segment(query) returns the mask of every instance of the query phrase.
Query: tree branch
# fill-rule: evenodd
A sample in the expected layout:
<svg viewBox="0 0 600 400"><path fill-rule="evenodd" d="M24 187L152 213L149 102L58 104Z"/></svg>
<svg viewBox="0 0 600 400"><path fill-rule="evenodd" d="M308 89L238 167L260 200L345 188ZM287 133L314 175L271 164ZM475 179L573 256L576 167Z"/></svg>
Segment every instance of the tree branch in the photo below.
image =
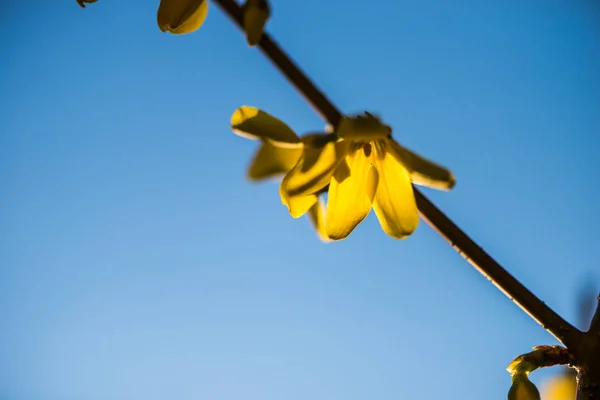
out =
<svg viewBox="0 0 600 400"><path fill-rule="evenodd" d="M597 303L595 312L591 321L590 326L588 332L590 334L594 334L598 336L598 340L600 340L600 294L598 294L597 299Z"/></svg>
<svg viewBox="0 0 600 400"><path fill-rule="evenodd" d="M566 346L570 349L576 349L582 333L557 314L518 281L461 230L415 187L415 194L421 217L448 242L462 256L489 280L528 314ZM265 32L259 43L259 48L288 79L322 117L332 125L336 126L343 115L296 65L272 39ZM243 31L242 9L235 0L214 0L237 25Z"/></svg>

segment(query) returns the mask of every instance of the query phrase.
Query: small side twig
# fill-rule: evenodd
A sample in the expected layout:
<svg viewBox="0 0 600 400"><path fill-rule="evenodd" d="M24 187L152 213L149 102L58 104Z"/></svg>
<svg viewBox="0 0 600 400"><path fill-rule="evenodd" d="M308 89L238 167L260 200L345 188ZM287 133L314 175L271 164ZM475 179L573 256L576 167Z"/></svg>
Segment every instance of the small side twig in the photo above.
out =
<svg viewBox="0 0 600 400"><path fill-rule="evenodd" d="M561 346L548 346L538 346L534 347L533 351L519 356L512 361L507 368L508 372L513 375L525 372L527 374L537 369L542 368L560 365L565 365L571 367L575 366L576 361L573 355L565 348Z"/></svg>
<svg viewBox="0 0 600 400"><path fill-rule="evenodd" d="M600 294L598 294L597 298L597 302L596 309L591 321L590 326L588 330L588 334L594 335L598 335L598 340L600 340Z"/></svg>

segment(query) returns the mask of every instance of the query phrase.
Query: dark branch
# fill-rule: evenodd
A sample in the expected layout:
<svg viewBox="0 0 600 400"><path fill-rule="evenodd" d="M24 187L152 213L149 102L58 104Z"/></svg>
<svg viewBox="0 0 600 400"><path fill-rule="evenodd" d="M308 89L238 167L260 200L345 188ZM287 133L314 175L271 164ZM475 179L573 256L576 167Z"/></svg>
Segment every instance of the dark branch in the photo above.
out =
<svg viewBox="0 0 600 400"><path fill-rule="evenodd" d="M415 190L416 199L421 216L435 230L464 258L523 310L570 349L576 349L582 333L557 314L517 280L477 244L422 194L417 190Z"/></svg>
<svg viewBox="0 0 600 400"><path fill-rule="evenodd" d="M600 339L600 294L598 294L597 299L597 303L595 312L592 318L588 332L588 333L592 335L597 335L599 341Z"/></svg>
<svg viewBox="0 0 600 400"><path fill-rule="evenodd" d="M520 283L461 230L419 191L415 188L416 200L422 217L428 223L470 263L535 320L566 346L570 349L578 349L577 345L582 333L557 314ZM325 120L329 122L332 126L336 126L343 115L278 46L265 32L258 45L263 53L269 58ZM214 0L229 16L243 30L241 7L233 0Z"/></svg>

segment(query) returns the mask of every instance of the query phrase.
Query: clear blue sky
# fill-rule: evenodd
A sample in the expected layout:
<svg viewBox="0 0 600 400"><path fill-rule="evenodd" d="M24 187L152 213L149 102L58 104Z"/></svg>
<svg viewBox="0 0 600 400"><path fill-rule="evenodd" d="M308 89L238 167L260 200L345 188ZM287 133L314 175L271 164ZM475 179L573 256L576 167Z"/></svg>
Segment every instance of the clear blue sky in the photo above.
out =
<svg viewBox="0 0 600 400"><path fill-rule="evenodd" d="M324 123L258 51L247 47L241 34L213 3L202 30L180 38L161 33L155 23L157 2L100 0L82 11L73 0L32 2L7 0L0 10L0 335L0 396L1 400L124 399L288 400L503 399L511 382L505 368L514 356L555 340L506 299L423 223L410 239L398 242L384 235L372 214L346 241L325 245L316 238L306 219L293 220L279 201L276 183L251 184L243 177L256 143L236 137L229 130L229 116L240 104L255 105L285 120L299 133L321 129ZM576 298L583 281L600 279L599 213L600 151L600 7L592 0L427 1L273 0L270 32L344 112L375 111L393 126L396 139L410 148L452 168L459 182L451 193L426 191L433 201L551 307L576 324ZM534 373L538 383L547 373Z"/></svg>

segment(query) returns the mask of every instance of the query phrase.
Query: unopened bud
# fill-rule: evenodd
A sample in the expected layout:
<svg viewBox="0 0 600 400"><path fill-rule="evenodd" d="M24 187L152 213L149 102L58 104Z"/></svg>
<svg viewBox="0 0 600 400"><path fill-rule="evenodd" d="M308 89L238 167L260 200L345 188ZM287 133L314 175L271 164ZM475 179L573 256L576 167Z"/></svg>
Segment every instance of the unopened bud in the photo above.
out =
<svg viewBox="0 0 600 400"><path fill-rule="evenodd" d="M512 376L512 385L508 393L508 400L541 400L540 394L537 388L529 379L527 372L522 374L517 374Z"/></svg>
<svg viewBox="0 0 600 400"><path fill-rule="evenodd" d="M208 10L208 0L161 0L157 15L157 22L162 32L169 32L173 34L183 34L190 33L196 30L202 25L206 18Z"/></svg>

